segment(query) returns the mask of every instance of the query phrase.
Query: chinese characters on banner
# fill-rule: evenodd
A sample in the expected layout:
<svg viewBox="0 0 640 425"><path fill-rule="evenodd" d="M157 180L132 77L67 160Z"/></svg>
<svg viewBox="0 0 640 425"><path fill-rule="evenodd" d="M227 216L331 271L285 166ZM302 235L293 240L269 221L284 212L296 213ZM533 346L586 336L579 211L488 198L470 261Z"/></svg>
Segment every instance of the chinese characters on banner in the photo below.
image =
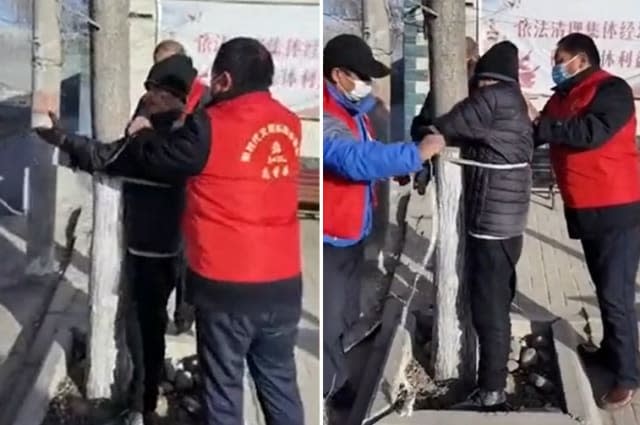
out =
<svg viewBox="0 0 640 425"><path fill-rule="evenodd" d="M310 23L317 22L319 11L318 5L265 4L172 0L163 0L161 4L160 27L160 39L172 38L184 44L195 65L205 82L209 81L212 62L221 44L230 39L239 36L252 37L261 41L272 53L275 65L275 72L272 92L276 98L303 118L319 118L319 89L322 77L319 71L320 45L318 28Z"/></svg>
<svg viewBox="0 0 640 425"><path fill-rule="evenodd" d="M551 75L555 45L560 38L572 32L581 32L593 37L600 51L603 68L626 79L633 88L635 96L640 97L640 10L637 0L610 0L605 3L597 0L482 0L480 8L480 47L483 52L498 41L509 40L518 45L520 52L520 80L525 91L537 94L548 94L553 86Z"/></svg>

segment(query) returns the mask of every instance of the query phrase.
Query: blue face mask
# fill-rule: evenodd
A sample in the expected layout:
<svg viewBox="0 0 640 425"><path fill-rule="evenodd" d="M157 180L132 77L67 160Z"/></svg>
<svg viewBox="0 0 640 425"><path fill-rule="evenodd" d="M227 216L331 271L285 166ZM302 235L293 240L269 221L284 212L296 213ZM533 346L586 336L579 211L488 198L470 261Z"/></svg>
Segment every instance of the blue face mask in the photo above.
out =
<svg viewBox="0 0 640 425"><path fill-rule="evenodd" d="M552 77L553 81L557 86L563 83L574 76L576 74L570 74L567 69L567 65L573 61L578 57L574 55L574 57L565 63L557 64L552 68Z"/></svg>

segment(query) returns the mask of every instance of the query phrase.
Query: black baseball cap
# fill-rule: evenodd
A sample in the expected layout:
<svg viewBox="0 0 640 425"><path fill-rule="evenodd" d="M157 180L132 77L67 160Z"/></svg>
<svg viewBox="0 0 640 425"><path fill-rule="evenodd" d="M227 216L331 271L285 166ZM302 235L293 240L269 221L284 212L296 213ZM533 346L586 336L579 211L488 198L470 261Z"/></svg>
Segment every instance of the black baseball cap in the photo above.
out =
<svg viewBox="0 0 640 425"><path fill-rule="evenodd" d="M323 60L324 74L328 76L332 69L337 68L342 68L350 71L354 73L360 78L364 80L369 80L373 78L382 78L388 76L391 71L387 66L374 58L372 50L366 42L360 37L350 34L341 34L328 41L324 49L323 56Z"/></svg>

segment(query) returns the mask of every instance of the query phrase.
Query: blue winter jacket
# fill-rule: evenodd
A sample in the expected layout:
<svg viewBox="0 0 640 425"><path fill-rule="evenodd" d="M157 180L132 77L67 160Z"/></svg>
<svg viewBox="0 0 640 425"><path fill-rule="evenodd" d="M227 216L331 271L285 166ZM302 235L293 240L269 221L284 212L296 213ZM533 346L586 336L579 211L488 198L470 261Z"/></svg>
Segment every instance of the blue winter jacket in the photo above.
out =
<svg viewBox="0 0 640 425"><path fill-rule="evenodd" d="M417 147L414 142L405 142L385 143L373 140L367 130L364 117L376 106L376 99L371 95L356 103L345 97L333 84L326 82L329 95L353 117L357 124L359 131L359 141L355 138L353 132L339 119L325 112L323 116L323 170L349 180L361 182L369 182L364 211L363 227L360 236L356 239L351 240L335 238L327 235L323 237L324 243L341 247L351 246L366 238L371 232L373 215L372 206L374 183L378 180L405 175L422 170L422 161Z"/></svg>

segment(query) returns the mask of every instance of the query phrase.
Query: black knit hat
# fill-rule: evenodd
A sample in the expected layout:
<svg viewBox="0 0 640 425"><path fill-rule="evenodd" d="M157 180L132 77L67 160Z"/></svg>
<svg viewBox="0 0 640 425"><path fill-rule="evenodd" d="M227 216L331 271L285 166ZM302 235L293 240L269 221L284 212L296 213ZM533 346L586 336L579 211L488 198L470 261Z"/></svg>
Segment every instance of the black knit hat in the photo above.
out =
<svg viewBox="0 0 640 425"><path fill-rule="evenodd" d="M494 45L486 52L480 58L475 66L473 80L476 81L480 79L490 79L513 82L519 82L519 59L517 46L507 40Z"/></svg>
<svg viewBox="0 0 640 425"><path fill-rule="evenodd" d="M144 84L147 90L154 86L168 91L179 97L183 100L187 98L194 80L197 75L197 71L193 67L192 60L187 56L179 54L175 54L153 65Z"/></svg>

